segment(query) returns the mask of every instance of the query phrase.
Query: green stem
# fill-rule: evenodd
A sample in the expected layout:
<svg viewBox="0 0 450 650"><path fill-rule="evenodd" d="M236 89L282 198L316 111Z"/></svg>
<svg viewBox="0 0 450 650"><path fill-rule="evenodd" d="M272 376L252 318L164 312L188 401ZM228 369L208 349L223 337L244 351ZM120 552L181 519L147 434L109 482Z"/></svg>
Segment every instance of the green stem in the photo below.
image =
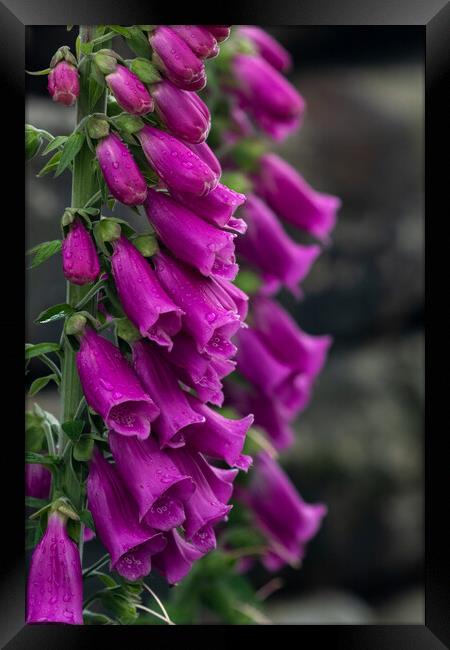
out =
<svg viewBox="0 0 450 650"><path fill-rule="evenodd" d="M71 207L79 207L85 205L98 191L98 186L92 165L93 155L86 141L73 162ZM76 367L74 351L68 341L64 340L64 359L62 371L61 390L61 421L65 422L73 419L83 395ZM87 78L89 74L89 65L83 65L80 70L80 95L77 106L77 126L91 112L106 112L106 90L102 95L95 106L89 106L89 84ZM83 298L89 290L89 285L79 286L67 282L66 289L66 302L75 307ZM80 25L80 42L91 42L96 27L88 25ZM84 308L95 316L96 312L96 300L94 297L92 301ZM63 438L60 442L60 453L66 446L67 442L65 434L62 434ZM83 544L83 536L81 531L80 540L80 554L82 558Z"/></svg>

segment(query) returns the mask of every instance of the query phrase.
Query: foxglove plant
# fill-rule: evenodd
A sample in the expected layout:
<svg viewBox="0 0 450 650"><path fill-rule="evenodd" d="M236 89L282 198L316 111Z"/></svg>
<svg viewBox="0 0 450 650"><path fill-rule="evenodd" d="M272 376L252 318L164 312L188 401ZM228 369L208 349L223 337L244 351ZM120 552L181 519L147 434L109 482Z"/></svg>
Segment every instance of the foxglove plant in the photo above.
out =
<svg viewBox="0 0 450 650"><path fill-rule="evenodd" d="M259 130L279 140L301 121L305 101L281 74L289 67L289 54L261 29L248 26L233 33L229 25L80 26L75 55L65 45L56 52L46 73L51 98L70 107L77 101L77 121L71 136L55 136L27 124L26 157L33 158L47 139L42 155L53 154L40 174L72 172L72 202L61 218L63 238L34 247L33 267L61 250L67 289L66 303L48 308L37 318L41 323L64 319L61 342L26 345L26 362L38 357L52 372L32 383L32 394L51 381L58 385L61 397L60 419L36 406L27 416L26 496L31 513L27 544L33 551L28 581L27 621L31 623L119 623L150 622L149 616L172 623L163 605L145 581L154 570L173 585L183 581L171 604L175 622L183 622L183 587L209 573L233 572L232 582L241 588L246 579L236 573L238 558L253 554L230 544L234 504L247 509L260 532L263 564L271 570L303 558L305 546L318 529L326 507L305 505L270 453L292 443L294 418L310 399L314 380L322 368L331 339L306 335L275 301L274 294L283 285L298 296L298 286L320 251L319 245L302 246L291 241L277 217L303 228L323 242L333 227L339 199L316 192L290 167L271 153L261 154ZM83 544L94 537L108 552L90 567L83 567ZM123 219L102 214L120 202L142 217L138 231ZM251 300L240 281L238 261L262 277ZM251 612L262 605L251 596L250 614L233 605L237 622L254 622ZM134 55L125 60L112 47L120 37ZM162 613L149 609L143 601L148 592L156 599ZM218 582L218 602L229 597ZM86 580L92 585L83 604L82 593ZM206 141L211 130L217 148Z"/></svg>

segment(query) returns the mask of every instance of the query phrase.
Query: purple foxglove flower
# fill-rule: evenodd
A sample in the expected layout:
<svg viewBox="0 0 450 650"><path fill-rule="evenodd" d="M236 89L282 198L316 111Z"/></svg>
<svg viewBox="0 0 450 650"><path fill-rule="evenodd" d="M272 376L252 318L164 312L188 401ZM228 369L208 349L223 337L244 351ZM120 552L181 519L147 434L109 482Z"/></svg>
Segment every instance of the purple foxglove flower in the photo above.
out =
<svg viewBox="0 0 450 650"><path fill-rule="evenodd" d="M244 445L246 434L253 422L253 415L248 415L241 419L229 419L205 405L193 396L189 396L189 401L193 409L203 416L206 421L202 424L195 424L188 427L185 432L186 445L191 448L217 459L224 460L229 465L247 471L252 461L251 457L241 453Z"/></svg>
<svg viewBox="0 0 450 650"><path fill-rule="evenodd" d="M225 291L229 298L236 307L241 320L243 322L247 318L248 308L249 296L242 291L242 290L232 283L227 281L220 278L216 278L216 283Z"/></svg>
<svg viewBox="0 0 450 650"><path fill-rule="evenodd" d="M259 198L253 194L247 196L247 200L241 211L248 225L248 230L246 236L238 239L236 245L237 251L250 263L261 270L266 286L267 293L273 293L282 285L288 287L294 294L298 294L298 284L308 273L314 261L320 253L320 247L316 245L305 246L295 243L287 234L270 208Z"/></svg>
<svg viewBox="0 0 450 650"><path fill-rule="evenodd" d="M198 144L187 143L187 145L192 152L202 160L216 175L219 180L222 172L221 164L209 146L206 142L203 142Z"/></svg>
<svg viewBox="0 0 450 650"><path fill-rule="evenodd" d="M218 406L223 404L223 396L221 379L231 373L235 367L235 362L229 360L213 359L208 355L199 353L195 341L184 332L180 332L173 340L174 345L171 351L166 353L166 359L177 368L178 378L186 385L196 390L200 401L208 401Z"/></svg>
<svg viewBox="0 0 450 650"><path fill-rule="evenodd" d="M256 192L263 197L279 217L292 224L307 231L322 241L327 241L336 223L336 214L341 205L339 197L316 192L292 166L275 154L269 153L261 158L259 171L254 178Z"/></svg>
<svg viewBox="0 0 450 650"><path fill-rule="evenodd" d="M58 63L50 72L48 76L48 91L54 101L61 103L67 106L72 106L77 100L79 93L79 76L77 68L68 62L63 60Z"/></svg>
<svg viewBox="0 0 450 650"><path fill-rule="evenodd" d="M162 447L171 446L180 446L184 444L183 432L186 426L204 421L204 417L192 409L187 399L187 394L179 386L173 367L169 365L155 346L143 341L139 341L133 344L133 366L144 388L160 408L160 413L153 424L153 429L158 434L159 442Z"/></svg>
<svg viewBox="0 0 450 650"><path fill-rule="evenodd" d="M100 264L96 248L91 236L83 224L81 218L76 218L69 227L69 231L62 244L63 271L65 278L73 284L82 285L93 282L98 276L100 272Z"/></svg>
<svg viewBox="0 0 450 650"><path fill-rule="evenodd" d="M267 537L270 545L270 551L266 557L264 563L269 570L275 570L286 563L297 565L304 557L306 543L315 536L327 511L326 505L320 504L308 504L304 502L280 466L265 452L260 452L255 459L255 467L251 474L248 488L243 488L244 500L253 511L257 525Z"/></svg>
<svg viewBox="0 0 450 650"><path fill-rule="evenodd" d="M185 518L184 503L188 501L195 489L195 485L190 477L182 474L164 451L160 450L158 443L151 437L143 441L129 438L110 432L109 437L110 447L115 460L117 469L124 484L138 505L139 515L139 520L159 530L167 531L182 524Z"/></svg>
<svg viewBox="0 0 450 650"><path fill-rule="evenodd" d="M168 450L171 457L181 472L191 476L196 485L196 490L185 505L186 519L184 525L186 539L202 549L205 547L203 533L206 533L207 537L211 539L210 532L211 527L225 519L232 506L226 505L232 493L233 487L229 480L207 462L201 454L185 448Z"/></svg>
<svg viewBox="0 0 450 650"><path fill-rule="evenodd" d="M225 232L207 223L165 193L149 189L145 206L147 217L162 241L176 257L197 269L205 276L218 276L232 281L237 276L238 266L235 262L234 245L234 239L236 235Z"/></svg>
<svg viewBox="0 0 450 650"><path fill-rule="evenodd" d="M76 356L76 361L82 387L88 404L104 419L107 426L122 435L133 436L144 439L150 434L151 423L159 414L159 409L145 392L131 366L116 347L110 342L100 336L90 328L86 328L80 343L80 348Z"/></svg>
<svg viewBox="0 0 450 650"><path fill-rule="evenodd" d="M230 29L231 25L204 25L203 27L207 29L216 39L219 43L224 41L228 39L230 35Z"/></svg>
<svg viewBox="0 0 450 650"><path fill-rule="evenodd" d="M148 90L136 74L123 65L118 64L114 71L106 76L105 80L120 107L125 111L131 114L138 115L144 115L152 111L154 107L153 100Z"/></svg>
<svg viewBox="0 0 450 650"><path fill-rule="evenodd" d="M304 373L314 378L319 374L326 360L327 353L332 341L331 336L312 336L301 330L293 318L275 301L263 296L257 296L252 303L253 327L262 337L273 355L280 361L295 371Z"/></svg>
<svg viewBox="0 0 450 650"><path fill-rule="evenodd" d="M237 54L233 60L233 70L242 94L252 106L264 107L265 112L275 117L284 118L298 117L304 111L304 100L293 86L278 72L261 57L244 54Z"/></svg>
<svg viewBox="0 0 450 650"><path fill-rule="evenodd" d="M47 528L42 538L34 550L28 577L26 622L30 624L39 623L63 623L77 625L83 625L82 604L82 574L78 547L68 536L65 523L66 518L56 511L49 514Z"/></svg>
<svg viewBox="0 0 450 650"><path fill-rule="evenodd" d="M188 574L194 562L202 557L203 553L194 546L183 539L176 529L167 533L167 545L163 551L153 556L153 565L166 579L171 584L176 584Z"/></svg>
<svg viewBox="0 0 450 650"><path fill-rule="evenodd" d="M238 54L233 61L233 71L238 83L238 88L230 89L238 98L242 108L251 112L255 120L262 129L276 139L281 139L297 127L304 113L305 105L303 98L296 90L283 76L261 57L243 54Z"/></svg>
<svg viewBox="0 0 450 650"><path fill-rule="evenodd" d="M283 414L275 401L256 390L251 391L247 391L233 382L227 382L226 387L226 393L227 403L233 406L242 414L250 412L254 414L254 425L265 430L272 445L278 450L282 450L291 446L294 441L294 432L288 420Z"/></svg>
<svg viewBox="0 0 450 650"><path fill-rule="evenodd" d="M230 342L230 337L235 334L242 324L236 305L223 287L212 278L205 278L190 268L175 260L166 253L159 252L154 258L156 273L162 285L174 302L182 308L185 314L183 318L183 327L196 341L198 351L208 353L215 357L228 358L235 354L237 348Z"/></svg>
<svg viewBox="0 0 450 650"><path fill-rule="evenodd" d="M202 196L207 194L216 187L219 177L191 148L202 145L187 145L168 133L147 125L137 134L149 163L167 186L177 192Z"/></svg>
<svg viewBox="0 0 450 650"><path fill-rule="evenodd" d="M243 220L234 218L233 216L237 208L243 204L246 199L245 195L235 192L226 186L219 183L216 188L203 197L198 197L186 194L182 195L175 193L174 198L180 202L185 204L187 208L203 219L215 225L223 228L235 230L242 234L246 232L247 226Z"/></svg>
<svg viewBox="0 0 450 650"><path fill-rule="evenodd" d="M166 79L152 86L152 91L155 102L156 112L169 131L178 138L194 144L203 142L208 136L211 125L211 118L209 110L205 103L200 99L196 93L183 90L179 88L170 81Z"/></svg>
<svg viewBox="0 0 450 650"><path fill-rule="evenodd" d="M109 552L111 559L111 568L128 580L134 581L143 578L151 571L151 556L162 551L166 544L166 540L164 536L143 523L139 523L137 507L120 479L117 470L103 458L102 454L96 449L89 465L89 475L87 483L87 488L89 507L92 514L99 539Z"/></svg>
<svg viewBox="0 0 450 650"><path fill-rule="evenodd" d="M278 360L271 352L258 332L251 328L240 330L238 337L237 367L241 374L264 394L272 399L279 407L283 416L288 419L292 417L307 406L311 397L312 378L307 375L291 369L288 365Z"/></svg>
<svg viewBox="0 0 450 650"><path fill-rule="evenodd" d="M96 153L99 164L107 185L112 195L121 202L127 205L139 205L143 203L146 197L147 191L147 185L132 155L123 141L115 133L111 133L99 141L96 147Z"/></svg>
<svg viewBox="0 0 450 650"><path fill-rule="evenodd" d="M265 107L259 107L255 105L250 108L254 119L259 128L277 142L285 140L285 138L300 127L303 114L294 117L282 118L270 114L265 111ZM246 102L242 101L242 106L246 107Z"/></svg>
<svg viewBox="0 0 450 650"><path fill-rule="evenodd" d="M243 25L239 27L238 33L243 36L249 39L256 48L260 56L264 59L274 68L282 72L288 70L292 63L290 54L280 43L264 30L259 27L251 25Z"/></svg>
<svg viewBox="0 0 450 650"><path fill-rule="evenodd" d="M156 29L149 34L149 41L153 51L153 60L169 79L176 85L185 90L195 91L200 90L206 86L206 76L204 64L201 59L196 56L184 40L170 27L163 25L158 25Z"/></svg>
<svg viewBox="0 0 450 650"><path fill-rule="evenodd" d="M207 30L204 26L198 25L171 25L171 29L177 33L180 38L188 45L195 55L201 58L212 58L217 56L219 52L217 41L211 32Z"/></svg>
<svg viewBox="0 0 450 650"><path fill-rule="evenodd" d="M114 252L111 258L111 266L118 294L125 313L139 330L142 336L146 337L161 345L170 348L172 344L171 337L180 330L182 312L165 293L148 261L141 254L132 243L122 236L114 245Z"/></svg>
<svg viewBox="0 0 450 650"><path fill-rule="evenodd" d="M33 497L39 499L48 499L50 493L52 474L45 466L35 463L26 463L25 468L25 492L26 496Z"/></svg>

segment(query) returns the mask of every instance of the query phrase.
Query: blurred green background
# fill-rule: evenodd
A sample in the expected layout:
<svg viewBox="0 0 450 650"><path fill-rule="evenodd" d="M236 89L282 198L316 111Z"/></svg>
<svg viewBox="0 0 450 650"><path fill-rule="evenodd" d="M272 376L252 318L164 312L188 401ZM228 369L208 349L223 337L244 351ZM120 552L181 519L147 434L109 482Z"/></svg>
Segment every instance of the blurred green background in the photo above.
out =
<svg viewBox="0 0 450 650"><path fill-rule="evenodd" d="M423 152L424 78L422 33L417 28L373 27L276 27L268 29L292 52L295 65L289 77L306 99L307 111L302 129L276 148L316 189L339 195L344 202L330 248L323 252L303 286L306 298L298 303L285 293L281 301L294 313L301 327L312 333L332 333L335 342L328 363L318 381L312 404L296 423L297 435L295 447L281 459L306 501L326 501L330 510L320 534L311 544L303 566L298 572L288 568L281 573L282 585L269 599L266 612L274 623L424 623L423 586L423 470L424 399L423 290L424 279ZM69 173L56 180L34 177L44 161L35 158L27 168L27 247L60 237L59 220L71 194ZM42 309L65 300L59 256L27 274L27 341L56 340L60 325L34 325L33 320ZM74 123L75 111L52 103L46 95L46 77L27 77L27 121L58 135L71 132ZM73 43L75 32L67 33L64 27L29 27L26 69L44 69L58 46ZM50 389L39 394L37 402L57 415L57 395ZM249 574L258 588L272 577L259 568ZM37 363L31 366L30 382L45 370Z"/></svg>

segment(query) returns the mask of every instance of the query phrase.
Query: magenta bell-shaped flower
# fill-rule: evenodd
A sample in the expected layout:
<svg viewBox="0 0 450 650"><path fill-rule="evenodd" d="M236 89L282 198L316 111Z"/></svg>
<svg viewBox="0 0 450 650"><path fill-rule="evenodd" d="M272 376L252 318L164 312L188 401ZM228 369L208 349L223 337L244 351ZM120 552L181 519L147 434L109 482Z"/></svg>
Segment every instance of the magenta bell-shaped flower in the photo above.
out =
<svg viewBox="0 0 450 650"><path fill-rule="evenodd" d="M204 553L184 539L176 529L174 529L167 533L167 544L163 551L153 556L153 566L165 577L169 584L174 585L184 578L190 571L193 563L204 555Z"/></svg>
<svg viewBox="0 0 450 650"><path fill-rule="evenodd" d="M177 192L201 196L205 195L215 188L220 176L207 165L199 155L193 152L193 147L198 147L202 145L187 145L168 133L147 125L137 134L146 157L153 168L167 186Z"/></svg>
<svg viewBox="0 0 450 650"><path fill-rule="evenodd" d="M194 53L196 55L201 58L212 58L217 56L219 52L219 49L217 41L211 32L203 26L199 25L171 25L171 29L187 44Z"/></svg>
<svg viewBox="0 0 450 650"><path fill-rule="evenodd" d="M50 471L43 465L36 463L26 463L25 468L25 495L39 499L48 499L50 492L52 476Z"/></svg>
<svg viewBox="0 0 450 650"><path fill-rule="evenodd" d="M313 263L322 250L316 245L310 245L306 246L295 243L287 234L270 208L259 198L251 193L242 209L242 213L248 225L246 236L238 239L236 245L237 251L250 263L262 271L266 293L274 293L283 285L290 289L295 295L299 293L298 285L308 273Z"/></svg>
<svg viewBox="0 0 450 650"><path fill-rule="evenodd" d="M293 444L295 437L290 421L283 413L279 405L273 400L269 398L253 386L251 390L247 390L243 387L233 382L227 382L225 388L227 403L237 409L238 412L243 415L250 412L254 415L254 425L264 429L272 445L278 450L282 450L289 447Z"/></svg>
<svg viewBox="0 0 450 650"><path fill-rule="evenodd" d="M158 443L151 437L143 441L132 438L126 438L110 431L109 441L116 465L123 482L136 501L139 511L139 520L159 530L167 531L182 524L185 518L184 505L190 498L195 489L195 484L189 476L182 474L164 451L160 449Z"/></svg>
<svg viewBox="0 0 450 650"><path fill-rule="evenodd" d="M201 454L184 447L180 448L167 450L170 456L181 472L190 476L196 485L196 490L185 505L186 519L184 525L186 539L202 550L210 550L215 544L215 539L211 534L214 525L225 519L232 506L227 505L233 491L233 487L228 474L223 476L222 471L211 466ZM211 548L205 549L205 536L211 543ZM232 474L232 479L237 474Z"/></svg>
<svg viewBox="0 0 450 650"><path fill-rule="evenodd" d="M128 436L136 436L142 439L147 438L150 433L151 423L159 414L159 409L145 392L131 366L121 354L118 348L88 327L80 340L80 348L76 355L76 361L79 375L84 394L89 405L104 419L107 426L120 434Z"/></svg>
<svg viewBox="0 0 450 650"><path fill-rule="evenodd" d="M230 35L230 29L231 25L203 25L203 27L207 29L216 39L219 43L224 41L228 39Z"/></svg>
<svg viewBox="0 0 450 650"><path fill-rule="evenodd" d="M171 348L172 342L171 337L180 330L182 312L171 300L161 286L154 272L147 259L143 257L133 244L122 236L114 244L114 252L111 258L111 267L120 301L127 316L139 330L142 336L146 337L161 345Z"/></svg>
<svg viewBox="0 0 450 650"><path fill-rule="evenodd" d="M131 114L138 115L144 115L152 111L154 107L153 100L148 90L136 74L123 65L118 64L115 71L105 76L105 80L120 107L125 111Z"/></svg>
<svg viewBox="0 0 450 650"><path fill-rule="evenodd" d="M239 87L231 89L240 100L241 107L250 111L258 125L269 135L277 140L282 139L297 127L305 109L304 100L296 90L283 76L261 57L244 54L239 54L233 58L233 71Z"/></svg>
<svg viewBox="0 0 450 650"><path fill-rule="evenodd" d="M231 343L230 339L238 330L242 324L238 309L228 292L213 278L204 278L193 270L179 262L166 253L159 252L154 258L156 272L159 280L169 295L184 312L183 321L183 327L196 341L198 351L207 353L215 357L228 358L234 355L237 348Z"/></svg>
<svg viewBox="0 0 450 650"><path fill-rule="evenodd" d="M77 217L69 226L69 231L62 244L63 271L65 278L73 284L82 285L93 282L98 276L100 272L100 264L95 244L81 219Z"/></svg>
<svg viewBox="0 0 450 650"><path fill-rule="evenodd" d="M255 47L259 55L269 63L272 67L281 72L288 70L292 63L290 54L280 43L264 30L257 26L251 25L243 25L239 27L238 34L243 36L250 40Z"/></svg>
<svg viewBox="0 0 450 650"><path fill-rule="evenodd" d="M211 125L211 118L209 110L205 103L200 99L196 93L183 90L179 88L169 80L166 79L152 86L152 92L155 102L156 112L168 130L177 137L183 140L194 144L203 142L208 136Z"/></svg>
<svg viewBox="0 0 450 650"><path fill-rule="evenodd" d="M304 556L306 543L315 536L327 511L326 505L320 504L311 505L304 502L280 466L265 452L260 452L255 459L255 466L250 477L249 487L241 488L240 497L253 511L257 525L268 539L270 549L264 560L264 565L271 571L277 570L285 564L298 565Z"/></svg>
<svg viewBox="0 0 450 650"><path fill-rule="evenodd" d="M160 413L153 424L153 429L158 435L159 442L162 447L176 447L184 445L184 430L188 425L205 421L203 416L193 410L188 401L187 395L179 386L173 367L168 364L156 346L143 341L139 341L133 344L133 366L144 388L160 409Z"/></svg>
<svg viewBox="0 0 450 650"><path fill-rule="evenodd" d="M278 302L263 296L256 296L252 303L252 311L253 317L252 326L263 338L265 343L275 357L293 371L304 373L313 378L319 374L326 360L327 354L333 339L329 336L312 336L301 330L293 318L282 308Z"/></svg>
<svg viewBox="0 0 450 650"><path fill-rule="evenodd" d="M176 367L177 376L182 382L196 391L200 401L209 402L221 407L224 399L221 380L235 369L235 361L213 358L206 354L199 353L194 339L182 331L173 339L173 348L165 353L165 358Z"/></svg>
<svg viewBox="0 0 450 650"><path fill-rule="evenodd" d="M215 189L210 192L205 196L199 197L186 194L175 194L174 197L181 203L185 204L188 209L203 219L217 226L228 229L234 230L242 234L246 233L247 225L243 219L238 219L233 216L237 208L243 204L246 199L245 195L238 193L224 185L219 183Z"/></svg>
<svg viewBox="0 0 450 650"><path fill-rule="evenodd" d="M247 432L254 420L253 415L248 415L241 419L232 419L226 418L219 413L210 408L194 397L189 395L189 401L193 409L203 416L206 420L201 424L194 424L188 427L185 432L186 445L213 458L224 460L228 465L247 471L252 461L251 457L241 454Z"/></svg>
<svg viewBox="0 0 450 650"><path fill-rule="evenodd" d="M236 276L238 271L234 251L234 239L236 235L223 231L207 223L181 204L171 198L165 193L149 189L145 205L147 216L161 240L175 256L198 270L205 276L218 276L232 281Z"/></svg>
<svg viewBox="0 0 450 650"><path fill-rule="evenodd" d="M141 579L151 571L151 555L162 551L166 544L166 540L164 536L143 523L139 523L137 507L121 481L116 469L104 459L100 451L96 448L89 466L89 475L87 483L87 490L89 506L98 536L108 551L111 557L111 569L115 570L126 579L132 581Z"/></svg>
<svg viewBox="0 0 450 650"><path fill-rule="evenodd" d="M237 367L240 373L264 394L273 400L280 408L285 418L291 418L301 410L305 409L311 398L312 379L308 375L299 372L276 358L271 352L258 332L251 328L240 331L237 337L238 348L237 361Z"/></svg>
<svg viewBox="0 0 450 650"><path fill-rule="evenodd" d="M172 82L179 87L185 90L194 91L200 90L206 86L206 78L205 67L201 59L196 56L192 50L182 38L171 28L165 25L158 25L149 35L149 41L153 51L153 61Z"/></svg>
<svg viewBox="0 0 450 650"><path fill-rule="evenodd" d="M215 155L212 150L206 142L203 142L198 144L186 143L187 147L197 156L202 159L205 164L210 168L219 180L221 175L222 171L221 165L218 159Z"/></svg>
<svg viewBox="0 0 450 650"><path fill-rule="evenodd" d="M99 141L96 147L96 153L99 164L105 180L112 195L118 200L126 205L139 205L143 203L146 197L147 191L147 185L132 155L123 141L115 133L111 133Z"/></svg>
<svg viewBox="0 0 450 650"><path fill-rule="evenodd" d="M50 72L48 76L48 91L54 101L61 103L67 106L72 106L76 102L79 95L79 74L77 68L67 61L63 60L58 63Z"/></svg>
<svg viewBox="0 0 450 650"><path fill-rule="evenodd" d="M66 528L66 518L55 510L49 516L46 530L42 538L35 548L32 556L27 585L26 620L27 624L42 623L63 623L77 625L83 625L83 613L82 574L78 547L68 536Z"/></svg>
<svg viewBox="0 0 450 650"><path fill-rule="evenodd" d="M337 197L315 191L295 169L285 161L275 154L269 153L262 156L259 170L254 179L256 193L263 197L278 216L288 222L310 233L322 241L327 241L330 233L334 228L336 221L336 215L341 205L341 200Z"/></svg>

